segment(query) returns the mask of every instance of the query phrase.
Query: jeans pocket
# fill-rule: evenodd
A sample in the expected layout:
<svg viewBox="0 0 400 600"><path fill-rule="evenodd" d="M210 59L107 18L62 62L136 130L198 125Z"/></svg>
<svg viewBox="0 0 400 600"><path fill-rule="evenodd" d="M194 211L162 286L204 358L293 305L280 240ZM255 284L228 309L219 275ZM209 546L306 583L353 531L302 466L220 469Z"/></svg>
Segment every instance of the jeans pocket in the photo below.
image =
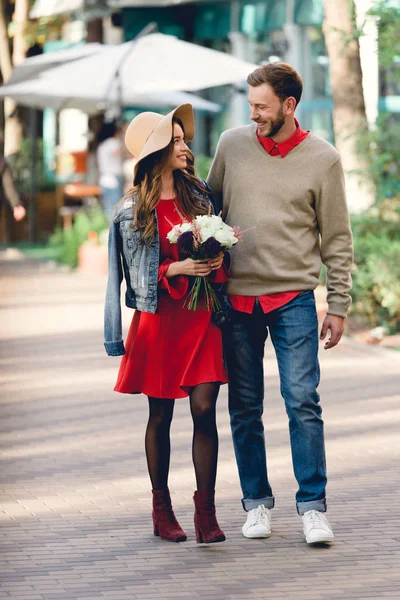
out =
<svg viewBox="0 0 400 600"><path fill-rule="evenodd" d="M304 291L300 291L297 297L300 297L310 295L314 296L314 291L312 290L302 290Z"/></svg>
<svg viewBox="0 0 400 600"><path fill-rule="evenodd" d="M294 302L298 301L296 302L303 304L315 304L315 298L314 291L312 290L303 290L294 298Z"/></svg>

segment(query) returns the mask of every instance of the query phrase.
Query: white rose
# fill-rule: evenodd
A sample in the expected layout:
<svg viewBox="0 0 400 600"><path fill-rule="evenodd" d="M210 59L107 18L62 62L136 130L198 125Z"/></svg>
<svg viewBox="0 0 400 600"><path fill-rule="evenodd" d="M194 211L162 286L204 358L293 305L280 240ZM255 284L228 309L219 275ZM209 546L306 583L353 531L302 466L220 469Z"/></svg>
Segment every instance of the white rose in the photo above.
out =
<svg viewBox="0 0 400 600"><path fill-rule="evenodd" d="M201 241L204 242L209 238L214 236L214 232L211 228L207 227L202 227L200 231L201 233Z"/></svg>
<svg viewBox="0 0 400 600"><path fill-rule="evenodd" d="M171 244L177 243L177 241L181 233L179 225L176 225L168 232L167 237Z"/></svg>
<svg viewBox="0 0 400 600"><path fill-rule="evenodd" d="M181 234L185 232L190 231L192 228L192 226L190 222L185 222L187 223L182 223L182 225L180 227L180 234Z"/></svg>
<svg viewBox="0 0 400 600"><path fill-rule="evenodd" d="M224 225L224 224L221 217L217 215L211 215L209 218L213 228L217 229Z"/></svg>
<svg viewBox="0 0 400 600"><path fill-rule="evenodd" d="M222 220L220 217L213 215L204 215L196 217L196 224L200 231L202 242L206 241L209 237L213 237L223 224Z"/></svg>
<svg viewBox="0 0 400 600"><path fill-rule="evenodd" d="M220 230L216 232L215 237L221 244L224 248L231 248L235 244L236 244L238 240L235 235L233 229L225 224Z"/></svg>
<svg viewBox="0 0 400 600"><path fill-rule="evenodd" d="M181 234L192 229L191 223L189 222L185 222L174 226L167 235L167 238L172 244L177 242L178 239Z"/></svg>
<svg viewBox="0 0 400 600"><path fill-rule="evenodd" d="M197 216L195 219L195 221L197 225L200 229L203 227L207 226L208 221L209 217L206 215L200 215L202 216Z"/></svg>

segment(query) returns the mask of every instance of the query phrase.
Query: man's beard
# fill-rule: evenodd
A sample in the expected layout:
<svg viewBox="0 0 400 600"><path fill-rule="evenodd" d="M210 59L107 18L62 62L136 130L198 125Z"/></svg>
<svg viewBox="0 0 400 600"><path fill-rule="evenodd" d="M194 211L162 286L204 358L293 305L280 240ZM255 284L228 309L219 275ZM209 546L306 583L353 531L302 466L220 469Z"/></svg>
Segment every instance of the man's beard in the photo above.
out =
<svg viewBox="0 0 400 600"><path fill-rule="evenodd" d="M266 137L272 137L276 135L281 129L284 125L285 121L282 108L281 106L280 108L275 119L270 121L270 127L265 136Z"/></svg>

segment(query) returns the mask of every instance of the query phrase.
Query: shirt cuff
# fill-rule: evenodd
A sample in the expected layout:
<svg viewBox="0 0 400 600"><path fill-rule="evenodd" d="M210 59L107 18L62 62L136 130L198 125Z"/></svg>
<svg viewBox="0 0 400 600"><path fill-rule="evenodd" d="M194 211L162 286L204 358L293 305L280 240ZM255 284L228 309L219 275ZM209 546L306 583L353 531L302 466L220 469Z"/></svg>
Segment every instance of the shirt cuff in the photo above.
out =
<svg viewBox="0 0 400 600"><path fill-rule="evenodd" d="M121 341L109 342L104 342L105 349L107 354L110 356L118 356L123 355L126 353L123 340L119 340Z"/></svg>
<svg viewBox="0 0 400 600"><path fill-rule="evenodd" d="M166 259L159 267L158 278L158 282L159 288L167 291L173 299L178 300L182 298L187 293L188 287L188 280L187 276L183 275L178 275L172 278L167 279L166 273L170 265L174 262L177 262L170 259Z"/></svg>
<svg viewBox="0 0 400 600"><path fill-rule="evenodd" d="M327 314L334 316L338 316L344 318L348 317L347 316L348 309L345 307L341 305L335 304L329 304L328 302L328 307Z"/></svg>

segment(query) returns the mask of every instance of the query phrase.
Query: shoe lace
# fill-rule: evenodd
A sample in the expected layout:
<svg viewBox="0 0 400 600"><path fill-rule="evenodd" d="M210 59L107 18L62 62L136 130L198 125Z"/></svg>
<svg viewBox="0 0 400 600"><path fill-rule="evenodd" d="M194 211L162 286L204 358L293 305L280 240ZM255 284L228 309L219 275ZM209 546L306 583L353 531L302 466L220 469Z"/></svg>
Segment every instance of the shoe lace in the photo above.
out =
<svg viewBox="0 0 400 600"><path fill-rule="evenodd" d="M257 524L264 523L265 519L265 517L267 514L266 510L264 506L265 505L259 505L255 514L254 523L255 524Z"/></svg>
<svg viewBox="0 0 400 600"><path fill-rule="evenodd" d="M310 511L309 512L309 519L312 526L315 527L327 529L327 525L320 512L316 510L312 510Z"/></svg>

